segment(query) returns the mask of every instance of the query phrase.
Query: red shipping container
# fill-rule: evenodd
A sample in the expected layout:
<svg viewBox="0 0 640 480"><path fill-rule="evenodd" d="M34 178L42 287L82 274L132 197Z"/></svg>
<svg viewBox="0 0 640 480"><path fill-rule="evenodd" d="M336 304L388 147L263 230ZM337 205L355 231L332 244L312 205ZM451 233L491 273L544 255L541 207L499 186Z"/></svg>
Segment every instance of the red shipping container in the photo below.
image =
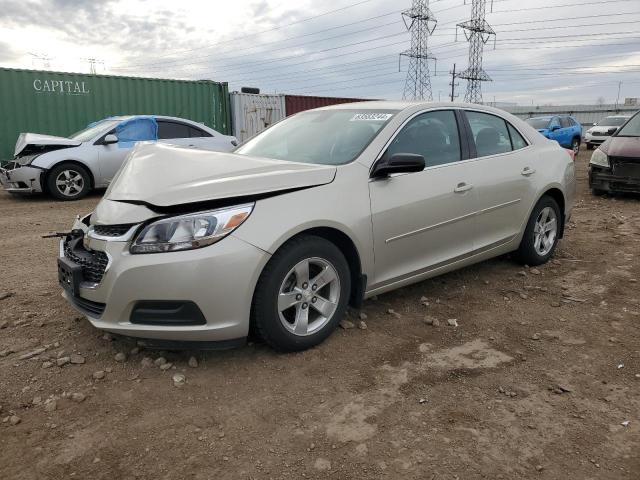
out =
<svg viewBox="0 0 640 480"><path fill-rule="evenodd" d="M285 109L286 117L302 111L338 104L356 102L369 101L370 99L347 98L325 97L294 95L285 95Z"/></svg>

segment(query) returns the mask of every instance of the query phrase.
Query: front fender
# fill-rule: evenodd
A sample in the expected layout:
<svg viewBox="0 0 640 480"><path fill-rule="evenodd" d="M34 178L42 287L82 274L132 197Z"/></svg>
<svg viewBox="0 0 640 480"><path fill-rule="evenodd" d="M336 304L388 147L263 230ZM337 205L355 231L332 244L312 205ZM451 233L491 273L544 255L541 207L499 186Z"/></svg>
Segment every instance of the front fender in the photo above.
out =
<svg viewBox="0 0 640 480"><path fill-rule="evenodd" d="M91 155L84 146L61 149L44 153L35 158L31 163L31 166L46 170L49 170L61 162L68 161L76 162L82 165L94 175L95 175L95 168L97 161Z"/></svg>

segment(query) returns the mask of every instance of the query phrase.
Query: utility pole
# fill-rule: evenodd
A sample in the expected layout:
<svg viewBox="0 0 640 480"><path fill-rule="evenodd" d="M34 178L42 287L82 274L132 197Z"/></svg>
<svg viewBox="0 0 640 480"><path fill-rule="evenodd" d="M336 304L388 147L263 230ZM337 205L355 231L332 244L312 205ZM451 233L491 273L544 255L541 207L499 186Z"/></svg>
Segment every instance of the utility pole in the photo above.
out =
<svg viewBox="0 0 640 480"><path fill-rule="evenodd" d="M428 59L437 60L428 49L428 39L436 27L437 21L429 8L429 0L413 0L411 8L402 12L402 17L407 29L411 34L411 48L401 53L399 63L404 55L409 58L409 65L402 99L413 100L425 100L432 101L432 91Z"/></svg>
<svg viewBox="0 0 640 480"><path fill-rule="evenodd" d="M618 90L616 104L616 111L618 108L620 97L621 87L623 82L621 81L619 81L618 84Z"/></svg>
<svg viewBox="0 0 640 480"><path fill-rule="evenodd" d="M467 79L467 88L465 96L465 102L472 103L482 103L482 99L481 82L487 81L491 81L489 75L483 70L482 61L484 45L488 42L489 38L493 35L495 40L495 32L485 19L486 3L487 0L472 0L472 14L470 20L457 24L457 27L461 27L464 30L466 39L469 43L469 63L468 68L459 74L458 78Z"/></svg>
<svg viewBox="0 0 640 480"><path fill-rule="evenodd" d="M95 74L97 73L96 64L100 64L104 65L104 61L103 60L99 60L95 58L84 58L86 59L81 59L89 63L90 73L91 74Z"/></svg>
<svg viewBox="0 0 640 480"><path fill-rule="evenodd" d="M451 102L454 102L454 99L458 96L456 95L455 94L455 87L459 85L459 84L455 82L456 78L456 65L454 62L453 69L453 70L449 72L451 74L452 78L450 83L449 84L451 87L451 91L450 98Z"/></svg>

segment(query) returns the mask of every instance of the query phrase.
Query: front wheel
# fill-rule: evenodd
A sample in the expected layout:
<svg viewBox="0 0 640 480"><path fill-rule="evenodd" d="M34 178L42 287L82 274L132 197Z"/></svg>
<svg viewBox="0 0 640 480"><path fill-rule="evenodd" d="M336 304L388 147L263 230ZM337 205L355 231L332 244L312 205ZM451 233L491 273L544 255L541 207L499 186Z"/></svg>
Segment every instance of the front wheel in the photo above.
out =
<svg viewBox="0 0 640 480"><path fill-rule="evenodd" d="M577 157L580 149L580 140L579 138L575 138L572 140L571 147L571 148Z"/></svg>
<svg viewBox="0 0 640 480"><path fill-rule="evenodd" d="M518 260L527 265L534 266L546 263L553 254L557 246L558 238L561 228L562 216L557 203L554 199L548 196L544 196L535 206L529 220L523 237L517 253Z"/></svg>
<svg viewBox="0 0 640 480"><path fill-rule="evenodd" d="M79 165L70 163L62 163L51 169L47 177L47 182L48 192L57 199L66 201L77 200L85 196L89 191L91 187L91 182L89 174L85 168Z"/></svg>
<svg viewBox="0 0 640 480"><path fill-rule="evenodd" d="M304 235L291 240L277 251L265 267L257 284L252 309L252 320L255 331L264 341L276 350L287 352L304 350L319 344L330 335L345 314L351 287L351 280L349 266L342 252L332 243L320 237L309 235Z"/></svg>

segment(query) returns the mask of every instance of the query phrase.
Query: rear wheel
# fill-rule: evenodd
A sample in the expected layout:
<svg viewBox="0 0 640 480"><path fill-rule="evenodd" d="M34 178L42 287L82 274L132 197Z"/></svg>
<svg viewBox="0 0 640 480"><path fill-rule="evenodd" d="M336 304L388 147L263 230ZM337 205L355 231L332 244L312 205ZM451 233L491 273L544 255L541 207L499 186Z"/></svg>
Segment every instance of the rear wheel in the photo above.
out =
<svg viewBox="0 0 640 480"><path fill-rule="evenodd" d="M268 344L276 350L289 352L303 350L314 346L325 340L331 333L345 314L351 286L349 266L342 252L332 243L320 237L305 235L294 239L281 247L271 259L262 273L255 291L252 309L252 321L257 334Z"/></svg>
<svg viewBox="0 0 640 480"><path fill-rule="evenodd" d="M557 246L558 238L562 225L562 218L560 210L556 201L552 198L544 195L534 208L529 220L521 243L517 252L517 256L520 261L525 264L534 266L546 263L553 254Z"/></svg>
<svg viewBox="0 0 640 480"><path fill-rule="evenodd" d="M66 201L77 200L83 197L90 191L91 185L90 175L86 169L80 165L69 163L62 163L51 169L47 177L47 182L48 192L57 199Z"/></svg>
<svg viewBox="0 0 640 480"><path fill-rule="evenodd" d="M571 148L575 154L576 155L578 155L580 148L580 140L579 138L575 138L572 140L571 147Z"/></svg>

